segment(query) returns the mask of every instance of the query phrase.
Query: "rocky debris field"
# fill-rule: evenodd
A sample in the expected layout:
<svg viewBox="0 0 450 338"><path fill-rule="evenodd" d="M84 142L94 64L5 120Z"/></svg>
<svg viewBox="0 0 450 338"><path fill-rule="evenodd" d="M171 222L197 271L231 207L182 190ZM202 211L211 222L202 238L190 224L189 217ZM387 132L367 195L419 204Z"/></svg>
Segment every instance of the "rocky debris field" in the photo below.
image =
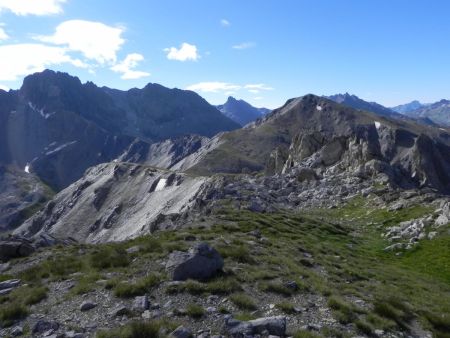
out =
<svg viewBox="0 0 450 338"><path fill-rule="evenodd" d="M320 208L266 210L252 207L251 201L256 194L249 191L248 198L233 198L232 181L223 183L229 195L214 197L218 204L178 230L157 231L152 234L121 242L91 245L46 238L44 246L31 243L34 249L28 256L12 258L0 266L0 336L67 337L157 337L169 335L176 337L212 337L224 336L247 337L270 336L320 337L445 337L450 330L448 300L450 296L449 253L450 227L442 221L448 216L448 202L426 193L404 191L399 193L381 185L360 194L350 194L335 204ZM415 237L419 238L412 247L402 246L393 251L385 250L399 234L404 234L402 241L408 242ZM257 187L256 182L271 182L257 177L248 187Z"/></svg>

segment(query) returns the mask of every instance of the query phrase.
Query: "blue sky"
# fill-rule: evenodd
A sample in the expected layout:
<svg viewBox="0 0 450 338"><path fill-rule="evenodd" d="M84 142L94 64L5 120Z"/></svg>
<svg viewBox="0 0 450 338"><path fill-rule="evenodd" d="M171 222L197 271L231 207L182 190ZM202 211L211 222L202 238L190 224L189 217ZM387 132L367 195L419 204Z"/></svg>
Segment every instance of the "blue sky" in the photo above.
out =
<svg viewBox="0 0 450 338"><path fill-rule="evenodd" d="M450 1L388 0L227 0L163 0L157 1L145 0L112 1L107 0L0 0L0 88L18 88L27 73L49 68L69 72L82 80L121 89L144 86L151 81L170 87L195 90L213 104L223 103L229 95L244 99L255 105L273 108L281 105L289 98L309 93L328 95L341 92L349 92L366 99L390 106L418 99L426 103L450 97L450 34Z"/></svg>

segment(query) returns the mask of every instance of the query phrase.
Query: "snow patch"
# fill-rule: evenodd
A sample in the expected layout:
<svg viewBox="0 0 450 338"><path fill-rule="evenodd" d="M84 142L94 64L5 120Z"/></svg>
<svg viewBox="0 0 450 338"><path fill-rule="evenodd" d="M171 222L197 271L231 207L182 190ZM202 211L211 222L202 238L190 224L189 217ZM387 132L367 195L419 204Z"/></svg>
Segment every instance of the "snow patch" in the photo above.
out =
<svg viewBox="0 0 450 338"><path fill-rule="evenodd" d="M318 111L322 111L323 108L321 106L317 105L316 108Z"/></svg>
<svg viewBox="0 0 450 338"><path fill-rule="evenodd" d="M34 103L28 102L28 106L34 111L39 113L44 119L48 119L50 117L55 114L55 112L51 113L45 113L43 107L42 109L36 108L38 107L33 104Z"/></svg>
<svg viewBox="0 0 450 338"><path fill-rule="evenodd" d="M159 191L164 189L166 185L167 181L167 179L161 178L158 182L156 187L154 191Z"/></svg>
<svg viewBox="0 0 450 338"><path fill-rule="evenodd" d="M381 123L377 121L374 122L376 129L379 129L381 127Z"/></svg>
<svg viewBox="0 0 450 338"><path fill-rule="evenodd" d="M24 170L26 173L30 173L30 166L27 162L27 164L24 169Z"/></svg>
<svg viewBox="0 0 450 338"><path fill-rule="evenodd" d="M66 147L71 145L77 143L77 141L71 141L73 142L69 142L59 146L53 150L46 152L46 155L50 155L54 153L58 152L63 149L66 148Z"/></svg>

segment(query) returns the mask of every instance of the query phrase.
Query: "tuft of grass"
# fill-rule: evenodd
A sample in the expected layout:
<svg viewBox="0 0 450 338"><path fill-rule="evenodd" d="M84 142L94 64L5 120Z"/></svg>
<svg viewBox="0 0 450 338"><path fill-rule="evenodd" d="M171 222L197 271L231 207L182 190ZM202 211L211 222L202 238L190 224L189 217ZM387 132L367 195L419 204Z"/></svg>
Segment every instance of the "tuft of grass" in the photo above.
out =
<svg viewBox="0 0 450 338"><path fill-rule="evenodd" d="M100 270L109 268L126 267L130 264L130 260L127 253L124 248L106 245L102 245L91 253L89 258L90 264L94 269Z"/></svg>
<svg viewBox="0 0 450 338"><path fill-rule="evenodd" d="M241 244L238 245L220 246L217 248L220 254L225 258L229 258L237 262L242 263L246 263L253 264L254 260L251 256L250 252L247 247Z"/></svg>
<svg viewBox="0 0 450 338"><path fill-rule="evenodd" d="M257 308L256 304L254 303L252 298L243 293L235 293L230 296L230 299L239 309L244 310L256 310Z"/></svg>
<svg viewBox="0 0 450 338"><path fill-rule="evenodd" d="M368 321L361 319L359 319L355 321L355 324L358 330L363 333L371 337L375 329L374 328L371 323L367 322Z"/></svg>
<svg viewBox="0 0 450 338"><path fill-rule="evenodd" d="M230 294L234 292L237 292L242 290L241 284L236 281L238 280L228 277L230 278L217 278L207 283L207 291L213 294Z"/></svg>
<svg viewBox="0 0 450 338"><path fill-rule="evenodd" d="M96 337L99 338L162 338L166 336L166 335L162 333L163 329L166 329L170 331L176 328L177 324L162 320L156 321L142 322L140 321L132 322L120 328L109 330L104 330L97 332Z"/></svg>
<svg viewBox="0 0 450 338"><path fill-rule="evenodd" d="M45 299L47 296L48 288L46 287L26 287L27 291L23 292L22 290L23 303L26 305L33 305L38 303Z"/></svg>
<svg viewBox="0 0 450 338"><path fill-rule="evenodd" d="M234 314L234 318L240 321L248 321L253 320L257 318L256 316L250 313L246 312L242 312L235 315Z"/></svg>
<svg viewBox="0 0 450 338"><path fill-rule="evenodd" d="M296 332L295 332L293 336L293 338L322 338L323 336L319 334L310 331L304 330L300 330Z"/></svg>
<svg viewBox="0 0 450 338"><path fill-rule="evenodd" d="M5 304L0 307L0 322L2 326L7 327L8 327L14 324L14 322L25 318L28 314L28 309L23 305L19 303L8 303L10 304Z"/></svg>
<svg viewBox="0 0 450 338"><path fill-rule="evenodd" d="M125 298L129 298L131 297L143 295L148 292L154 287L160 283L161 277L158 275L152 274L140 279L134 283L130 283L126 282L118 283L114 288L114 295L118 297Z"/></svg>
<svg viewBox="0 0 450 338"><path fill-rule="evenodd" d="M196 319L198 319L204 316L205 315L205 311L204 308L197 304L193 303L192 303L188 305L186 310L189 317Z"/></svg>
<svg viewBox="0 0 450 338"><path fill-rule="evenodd" d="M287 314L294 314L295 312L294 308L296 307L292 304L292 303L284 301L285 302L281 302L277 304L276 303L276 307L282 311Z"/></svg>
<svg viewBox="0 0 450 338"><path fill-rule="evenodd" d="M333 314L336 319L343 324L347 324L352 322L357 319L357 310L355 306L346 302L342 299L336 296L331 296L328 300L328 306L333 310Z"/></svg>
<svg viewBox="0 0 450 338"><path fill-rule="evenodd" d="M382 317L390 319L396 322L398 326L404 329L408 329L408 324L413 317L411 310L407 305L400 300L394 297L388 297L390 298L376 300L374 303L374 312Z"/></svg>
<svg viewBox="0 0 450 338"><path fill-rule="evenodd" d="M274 293L282 295L287 297L293 295L296 291L291 288L287 287L281 283L279 282L264 282L259 284L259 287L261 291Z"/></svg>

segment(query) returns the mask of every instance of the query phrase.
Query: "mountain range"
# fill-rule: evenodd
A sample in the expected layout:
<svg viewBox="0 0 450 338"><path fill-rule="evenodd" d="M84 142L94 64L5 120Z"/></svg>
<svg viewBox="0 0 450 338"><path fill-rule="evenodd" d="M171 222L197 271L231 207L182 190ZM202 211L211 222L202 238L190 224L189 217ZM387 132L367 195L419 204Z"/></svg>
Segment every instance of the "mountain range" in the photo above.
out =
<svg viewBox="0 0 450 338"><path fill-rule="evenodd" d="M82 82L66 74L47 71L27 77L20 91L0 92L0 231L4 233L0 240L0 336L123 337L209 337L216 334L225 337L413 337L446 337L450 327L448 312L449 285L450 167L450 130L420 117L410 117L349 94L322 97L311 94L289 99L279 108L267 113L230 97L225 105L227 117L195 93L151 84L141 89L121 91Z"/></svg>

